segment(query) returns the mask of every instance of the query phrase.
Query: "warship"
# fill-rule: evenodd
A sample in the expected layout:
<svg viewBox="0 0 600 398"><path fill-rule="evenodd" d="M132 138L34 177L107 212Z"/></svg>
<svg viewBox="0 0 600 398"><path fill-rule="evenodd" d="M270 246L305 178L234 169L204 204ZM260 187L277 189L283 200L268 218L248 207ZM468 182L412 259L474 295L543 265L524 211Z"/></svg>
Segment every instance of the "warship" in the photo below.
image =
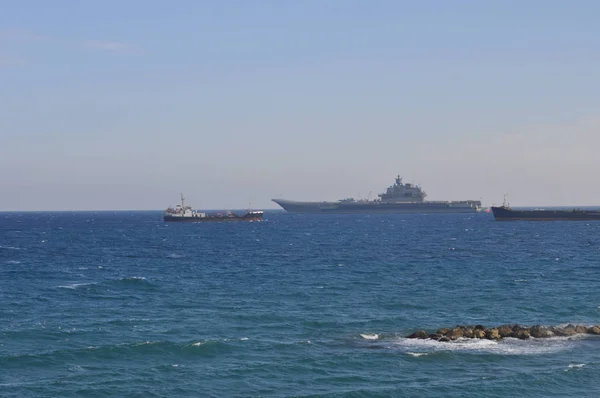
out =
<svg viewBox="0 0 600 398"><path fill-rule="evenodd" d="M481 201L477 200L449 201L425 201L426 194L420 186L409 183L403 183L402 179L398 174L393 185L387 188L386 192L379 194L377 199L371 200L356 200L352 198L343 199L333 202L307 202L279 199L271 199L288 212L297 213L342 214L351 214L362 213L366 214L377 213L458 213L479 212L481 208Z"/></svg>
<svg viewBox="0 0 600 398"><path fill-rule="evenodd" d="M247 210L244 214L240 215L228 211L224 213L209 214L205 212L200 212L195 210L190 206L185 205L185 199L182 193L181 195L181 204L166 209L163 218L164 222L210 222L251 221L261 221L263 217L263 211L253 211Z"/></svg>
<svg viewBox="0 0 600 398"><path fill-rule="evenodd" d="M587 221L600 220L600 211L596 210L572 209L512 209L506 201L506 196L503 205L498 207L492 206L491 210L494 216L495 220L500 221Z"/></svg>

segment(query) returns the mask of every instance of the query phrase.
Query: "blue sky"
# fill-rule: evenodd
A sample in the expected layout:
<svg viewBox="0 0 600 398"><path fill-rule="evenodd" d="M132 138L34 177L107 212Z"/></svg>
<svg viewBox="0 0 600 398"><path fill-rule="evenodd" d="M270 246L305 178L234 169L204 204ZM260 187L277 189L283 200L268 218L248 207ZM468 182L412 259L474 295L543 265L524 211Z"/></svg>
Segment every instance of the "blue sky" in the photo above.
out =
<svg viewBox="0 0 600 398"><path fill-rule="evenodd" d="M595 149L600 145L600 26L597 22L600 3L593 1L354 1L350 0L260 1L101 1L3 1L0 16L0 169L0 210L119 209L162 209L176 202L181 191L196 208L216 208L275 207L270 198L332 200L343 197L375 195L393 182L395 174L422 185L430 199L483 199L485 204L500 203L506 192L514 205L600 205L600 186L596 183L600 160Z"/></svg>

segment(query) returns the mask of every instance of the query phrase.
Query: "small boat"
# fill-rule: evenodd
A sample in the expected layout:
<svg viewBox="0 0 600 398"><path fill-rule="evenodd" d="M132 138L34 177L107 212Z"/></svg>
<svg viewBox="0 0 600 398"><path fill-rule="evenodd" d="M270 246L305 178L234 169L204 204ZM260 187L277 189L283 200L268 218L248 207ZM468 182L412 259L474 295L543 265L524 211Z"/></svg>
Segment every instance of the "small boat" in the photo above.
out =
<svg viewBox="0 0 600 398"><path fill-rule="evenodd" d="M222 213L209 214L205 212L200 212L195 210L190 206L186 206L183 194L181 194L181 203L174 207L170 207L166 209L163 218L164 222L218 222L241 221L261 221L263 218L263 211L252 211L248 210L243 214L236 214L230 211Z"/></svg>

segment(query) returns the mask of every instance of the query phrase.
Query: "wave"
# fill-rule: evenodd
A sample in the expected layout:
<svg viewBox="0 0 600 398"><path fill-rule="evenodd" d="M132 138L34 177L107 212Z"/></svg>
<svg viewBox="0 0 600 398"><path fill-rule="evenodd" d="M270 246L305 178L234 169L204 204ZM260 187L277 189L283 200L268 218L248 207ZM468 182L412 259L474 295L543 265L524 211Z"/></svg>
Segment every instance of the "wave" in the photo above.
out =
<svg viewBox="0 0 600 398"><path fill-rule="evenodd" d="M143 359L152 357L181 359L190 358L215 357L232 351L234 347L223 340L201 340L181 343L169 341L145 341L99 346L90 346L83 348L57 350L35 354L23 354L0 356L0 360L5 368L13 367L34 366L44 367L63 364L67 361L78 361L115 360L120 361L124 358L133 359Z"/></svg>
<svg viewBox="0 0 600 398"><path fill-rule="evenodd" d="M415 357L419 357L437 353L459 352L468 353L482 353L509 356L526 356L541 355L555 353L572 349L577 345L579 340L594 338L586 335L577 335L568 337L532 338L527 340L523 340L515 338L508 338L498 341L479 339L460 338L450 342L442 342L434 340L421 340L404 338L400 338L385 347L403 351L408 355Z"/></svg>
<svg viewBox="0 0 600 398"><path fill-rule="evenodd" d="M407 355L414 356L412 357L417 357L429 355L429 353L423 352L407 352Z"/></svg>
<svg viewBox="0 0 600 398"><path fill-rule="evenodd" d="M145 277L137 276L134 276L130 277L125 277L118 280L122 281L145 281L148 279Z"/></svg>
<svg viewBox="0 0 600 398"><path fill-rule="evenodd" d="M8 246L1 246L0 244L0 250L22 250L22 249L18 247Z"/></svg>
<svg viewBox="0 0 600 398"><path fill-rule="evenodd" d="M148 281L146 277L140 276L132 276L130 277L124 277L117 279L106 280L99 282L95 281L91 282L80 282L57 286L57 288L70 289L72 290L81 289L95 293L104 294L108 291L107 288L114 293L115 289L117 291L126 288L132 288L146 290L152 290L157 288L158 286Z"/></svg>
<svg viewBox="0 0 600 398"><path fill-rule="evenodd" d="M363 339L370 340L378 340L380 335L372 333L374 334L360 334L360 335Z"/></svg>
<svg viewBox="0 0 600 398"><path fill-rule="evenodd" d="M166 255L166 258L173 259L179 259L187 257L184 255L174 253L171 253Z"/></svg>
<svg viewBox="0 0 600 398"><path fill-rule="evenodd" d="M57 286L58 288L69 289L74 290L81 287L94 285L97 283L93 282L88 282L90 283L75 283L67 285L63 285Z"/></svg>

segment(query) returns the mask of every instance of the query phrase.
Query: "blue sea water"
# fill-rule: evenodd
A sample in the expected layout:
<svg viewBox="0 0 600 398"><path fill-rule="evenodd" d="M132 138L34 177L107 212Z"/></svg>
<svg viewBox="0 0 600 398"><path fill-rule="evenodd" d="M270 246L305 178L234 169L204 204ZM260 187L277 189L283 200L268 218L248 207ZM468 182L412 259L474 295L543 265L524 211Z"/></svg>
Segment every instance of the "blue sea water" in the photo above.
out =
<svg viewBox="0 0 600 398"><path fill-rule="evenodd" d="M251 397L323 396L327 397L600 396L600 338L586 334L565 338L490 341L472 340L447 343L405 338L418 329L432 330L463 324L501 325L515 322L523 325L600 324L600 222L495 222L490 214L386 215L298 215L268 211L262 223L164 224L159 212L71 212L65 213L0 213L0 397Z"/></svg>

